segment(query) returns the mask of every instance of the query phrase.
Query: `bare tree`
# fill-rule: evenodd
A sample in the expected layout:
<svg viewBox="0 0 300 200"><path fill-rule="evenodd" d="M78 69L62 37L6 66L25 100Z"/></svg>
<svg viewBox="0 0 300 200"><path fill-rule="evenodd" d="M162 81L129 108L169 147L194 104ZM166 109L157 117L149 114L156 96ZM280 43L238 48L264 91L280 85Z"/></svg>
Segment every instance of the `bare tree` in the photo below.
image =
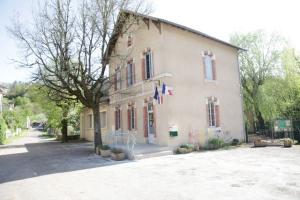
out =
<svg viewBox="0 0 300 200"><path fill-rule="evenodd" d="M50 89L64 98L75 98L80 101L83 105L93 110L94 134L95 147L102 144L101 129L99 107L101 102L106 99L108 91L111 85L111 81L107 74L107 69L110 53L113 48L111 44L116 41L119 35L126 34L131 27L138 23L138 19L121 10L125 9L129 9L134 12L147 13L150 11L150 6L144 0L96 0L92 1L82 0L80 5L71 2L71 0L49 0L45 4L34 17L34 22L32 28L24 25L17 21L14 21L13 26L8 28L9 32L19 41L20 47L24 52L24 61L17 61L22 65L28 67L37 67L37 73L33 74L36 80L40 80Z"/></svg>

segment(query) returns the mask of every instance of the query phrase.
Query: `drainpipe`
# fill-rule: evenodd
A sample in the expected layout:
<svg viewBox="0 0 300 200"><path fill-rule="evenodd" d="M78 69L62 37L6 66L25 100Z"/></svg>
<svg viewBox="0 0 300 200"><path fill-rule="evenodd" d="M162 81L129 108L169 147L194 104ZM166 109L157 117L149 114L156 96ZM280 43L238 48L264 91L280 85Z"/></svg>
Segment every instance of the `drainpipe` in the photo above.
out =
<svg viewBox="0 0 300 200"><path fill-rule="evenodd" d="M244 114L243 99L243 91L241 81L240 67L239 62L239 52L240 52L238 49L237 54L237 66L239 67L237 67L239 78L240 89L241 103L242 113L243 129L244 135L244 139L246 142L247 144L248 142L248 135L246 130L245 129L245 119Z"/></svg>

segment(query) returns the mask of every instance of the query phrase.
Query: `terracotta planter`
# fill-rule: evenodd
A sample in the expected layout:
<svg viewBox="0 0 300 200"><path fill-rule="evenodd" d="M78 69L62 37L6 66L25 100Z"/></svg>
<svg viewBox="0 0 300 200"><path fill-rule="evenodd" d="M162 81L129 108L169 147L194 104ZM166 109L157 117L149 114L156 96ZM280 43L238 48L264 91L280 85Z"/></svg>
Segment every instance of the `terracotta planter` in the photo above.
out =
<svg viewBox="0 0 300 200"><path fill-rule="evenodd" d="M110 149L108 150L104 150L100 149L100 155L103 157L110 157L111 155L111 150Z"/></svg>
<svg viewBox="0 0 300 200"><path fill-rule="evenodd" d="M112 151L111 155L111 159L113 160L120 161L125 159L125 153L121 152L123 153L113 153Z"/></svg>
<svg viewBox="0 0 300 200"><path fill-rule="evenodd" d="M291 147L292 147L292 140L288 139L285 139L284 142L284 147L288 148Z"/></svg>
<svg viewBox="0 0 300 200"><path fill-rule="evenodd" d="M193 151L193 149L185 148L178 147L180 148L177 149L178 153L183 154L189 153Z"/></svg>
<svg viewBox="0 0 300 200"><path fill-rule="evenodd" d="M255 140L254 143L254 147L266 147L267 146L267 142L266 142L262 140Z"/></svg>

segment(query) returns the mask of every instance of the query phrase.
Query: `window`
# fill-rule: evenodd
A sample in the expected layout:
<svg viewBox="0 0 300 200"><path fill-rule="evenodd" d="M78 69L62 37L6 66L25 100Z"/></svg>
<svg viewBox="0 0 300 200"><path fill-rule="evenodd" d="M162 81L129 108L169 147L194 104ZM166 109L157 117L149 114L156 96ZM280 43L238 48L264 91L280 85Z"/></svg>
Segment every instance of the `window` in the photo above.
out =
<svg viewBox="0 0 300 200"><path fill-rule="evenodd" d="M101 128L107 128L107 112L105 111L101 111L100 114Z"/></svg>
<svg viewBox="0 0 300 200"><path fill-rule="evenodd" d="M130 35L132 34L128 35L127 43L127 47L128 47L132 46L132 35Z"/></svg>
<svg viewBox="0 0 300 200"><path fill-rule="evenodd" d="M115 71L115 75L114 80L115 84L114 82L115 88L115 90L120 90L121 88L121 68L119 67L117 67Z"/></svg>
<svg viewBox="0 0 300 200"><path fill-rule="evenodd" d="M153 77L153 66L152 57L152 53L151 51L147 51L147 53L145 55L145 79L149 79Z"/></svg>
<svg viewBox="0 0 300 200"><path fill-rule="evenodd" d="M208 126L211 127L218 127L219 125L219 107L218 103L217 98L213 97L209 97L207 101L208 122Z"/></svg>
<svg viewBox="0 0 300 200"><path fill-rule="evenodd" d="M127 86L130 86L134 84L134 77L135 79L134 75L135 77L134 66L133 62L132 60L128 62L127 65L127 73L126 71L127 75Z"/></svg>
<svg viewBox="0 0 300 200"><path fill-rule="evenodd" d="M128 110L128 130L131 130L136 129L136 112L135 112L136 110L134 106L133 105L129 105Z"/></svg>
<svg viewBox="0 0 300 200"><path fill-rule="evenodd" d="M212 53L207 51L205 51L203 57L204 67L205 75L205 79L208 80L216 80L216 72L215 59Z"/></svg>
<svg viewBox="0 0 300 200"><path fill-rule="evenodd" d="M205 73L206 71L205 78L208 80L213 80L213 71L212 60L211 56L206 55L204 58L205 66Z"/></svg>
<svg viewBox="0 0 300 200"><path fill-rule="evenodd" d="M93 128L93 115L91 114L88 115L88 120L89 128Z"/></svg>
<svg viewBox="0 0 300 200"><path fill-rule="evenodd" d="M215 110L215 107L214 102L210 101L208 103L208 110L209 122L209 126L216 126Z"/></svg>
<svg viewBox="0 0 300 200"><path fill-rule="evenodd" d="M117 107L115 111L115 129L117 130L121 129L121 112L119 107Z"/></svg>

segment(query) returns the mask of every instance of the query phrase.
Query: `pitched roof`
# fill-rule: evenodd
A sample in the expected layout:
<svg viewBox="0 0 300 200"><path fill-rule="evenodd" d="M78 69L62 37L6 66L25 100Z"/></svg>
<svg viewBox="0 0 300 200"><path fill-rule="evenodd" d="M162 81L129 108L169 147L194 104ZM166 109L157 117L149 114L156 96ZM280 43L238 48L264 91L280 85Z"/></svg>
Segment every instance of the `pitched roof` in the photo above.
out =
<svg viewBox="0 0 300 200"><path fill-rule="evenodd" d="M237 49L237 50L241 50L245 51L246 50L242 48L224 41L206 34L194 29L178 24L164 19L154 17L147 15L142 14L128 10L122 10L121 13L129 14L137 16L143 18L149 19L153 21L160 22L170 25L183 30L188 31L190 32L201 36L215 41L223 44Z"/></svg>

